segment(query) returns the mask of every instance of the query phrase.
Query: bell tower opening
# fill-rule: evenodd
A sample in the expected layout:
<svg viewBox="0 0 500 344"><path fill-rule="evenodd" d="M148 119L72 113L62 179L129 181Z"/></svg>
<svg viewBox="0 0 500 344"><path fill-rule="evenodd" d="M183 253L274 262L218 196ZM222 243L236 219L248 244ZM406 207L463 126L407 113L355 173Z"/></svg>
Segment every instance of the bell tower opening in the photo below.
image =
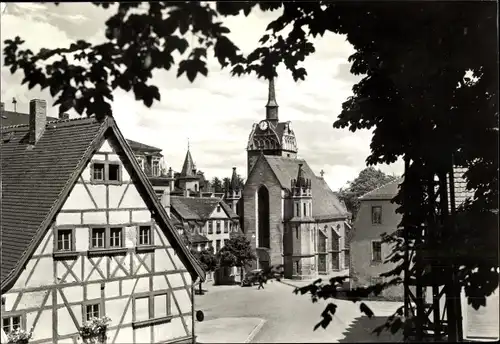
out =
<svg viewBox="0 0 500 344"><path fill-rule="evenodd" d="M258 191L257 196L258 200L257 205L257 213L258 217L257 222L257 228L258 238L257 247L264 248L270 248L270 209L269 194L268 190L265 186L261 186Z"/></svg>

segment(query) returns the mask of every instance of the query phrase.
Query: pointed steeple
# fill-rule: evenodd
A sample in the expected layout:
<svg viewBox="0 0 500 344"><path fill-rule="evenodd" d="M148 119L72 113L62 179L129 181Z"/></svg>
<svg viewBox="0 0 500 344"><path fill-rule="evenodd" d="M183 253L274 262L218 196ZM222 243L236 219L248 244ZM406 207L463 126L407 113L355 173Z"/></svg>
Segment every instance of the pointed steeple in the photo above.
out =
<svg viewBox="0 0 500 344"><path fill-rule="evenodd" d="M303 166L302 162L297 165L299 166L297 178L294 186L297 188L305 188L309 186L309 181L304 178L304 174L302 166Z"/></svg>
<svg viewBox="0 0 500 344"><path fill-rule="evenodd" d="M192 176L194 175L193 171L195 170L195 166L190 152L189 147L188 148L181 172L181 176Z"/></svg>
<svg viewBox="0 0 500 344"><path fill-rule="evenodd" d="M230 186L230 191L235 191L239 190L238 177L236 171L236 167L233 167L233 169Z"/></svg>
<svg viewBox="0 0 500 344"><path fill-rule="evenodd" d="M274 78L269 79L268 97L268 101L266 105L266 119L270 121L274 121L278 122L278 105L276 100L275 85Z"/></svg>

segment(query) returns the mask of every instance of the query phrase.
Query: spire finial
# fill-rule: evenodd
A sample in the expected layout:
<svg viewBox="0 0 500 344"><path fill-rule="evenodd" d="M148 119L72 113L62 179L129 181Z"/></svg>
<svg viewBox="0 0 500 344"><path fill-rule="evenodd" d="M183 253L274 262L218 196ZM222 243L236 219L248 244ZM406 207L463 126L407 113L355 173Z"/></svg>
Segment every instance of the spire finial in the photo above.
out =
<svg viewBox="0 0 500 344"><path fill-rule="evenodd" d="M187 139L187 146L188 152L190 150L190 146L189 137Z"/></svg>
<svg viewBox="0 0 500 344"><path fill-rule="evenodd" d="M323 176L325 173L322 169L320 172L320 175L323 179Z"/></svg>
<svg viewBox="0 0 500 344"><path fill-rule="evenodd" d="M269 78L268 91L268 101L266 107L266 119L269 120L273 120L278 121L278 105L276 99L275 86L274 77Z"/></svg>

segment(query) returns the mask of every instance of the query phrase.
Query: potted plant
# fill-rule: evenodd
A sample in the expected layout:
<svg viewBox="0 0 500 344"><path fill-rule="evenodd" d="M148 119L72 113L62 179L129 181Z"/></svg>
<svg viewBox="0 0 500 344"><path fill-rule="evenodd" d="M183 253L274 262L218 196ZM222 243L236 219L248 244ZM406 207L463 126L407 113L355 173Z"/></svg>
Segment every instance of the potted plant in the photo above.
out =
<svg viewBox="0 0 500 344"><path fill-rule="evenodd" d="M107 339L106 333L108 324L112 320L108 317L105 316L100 318L93 318L89 321L85 322L80 329L80 336L85 344L105 344Z"/></svg>
<svg viewBox="0 0 500 344"><path fill-rule="evenodd" d="M19 344L28 344L32 336L32 331L27 331L20 328L17 328L7 334L8 339L8 343Z"/></svg>

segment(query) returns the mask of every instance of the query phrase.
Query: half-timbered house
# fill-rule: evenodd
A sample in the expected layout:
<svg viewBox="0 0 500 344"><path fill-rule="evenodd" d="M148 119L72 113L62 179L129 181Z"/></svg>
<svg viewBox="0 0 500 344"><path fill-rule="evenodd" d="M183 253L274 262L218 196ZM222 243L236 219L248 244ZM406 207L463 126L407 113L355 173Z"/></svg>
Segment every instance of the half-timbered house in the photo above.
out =
<svg viewBox="0 0 500 344"><path fill-rule="evenodd" d="M30 104L30 124L1 127L0 153L1 161L1 305L2 329L7 333L18 327L32 331L31 343L80 343L79 331L83 323L94 317L108 316L111 320L107 330L107 343L120 343L195 342L193 287L205 275L174 228L165 210L113 119L108 117L101 121L91 118L47 121L44 101L34 100Z"/></svg>

